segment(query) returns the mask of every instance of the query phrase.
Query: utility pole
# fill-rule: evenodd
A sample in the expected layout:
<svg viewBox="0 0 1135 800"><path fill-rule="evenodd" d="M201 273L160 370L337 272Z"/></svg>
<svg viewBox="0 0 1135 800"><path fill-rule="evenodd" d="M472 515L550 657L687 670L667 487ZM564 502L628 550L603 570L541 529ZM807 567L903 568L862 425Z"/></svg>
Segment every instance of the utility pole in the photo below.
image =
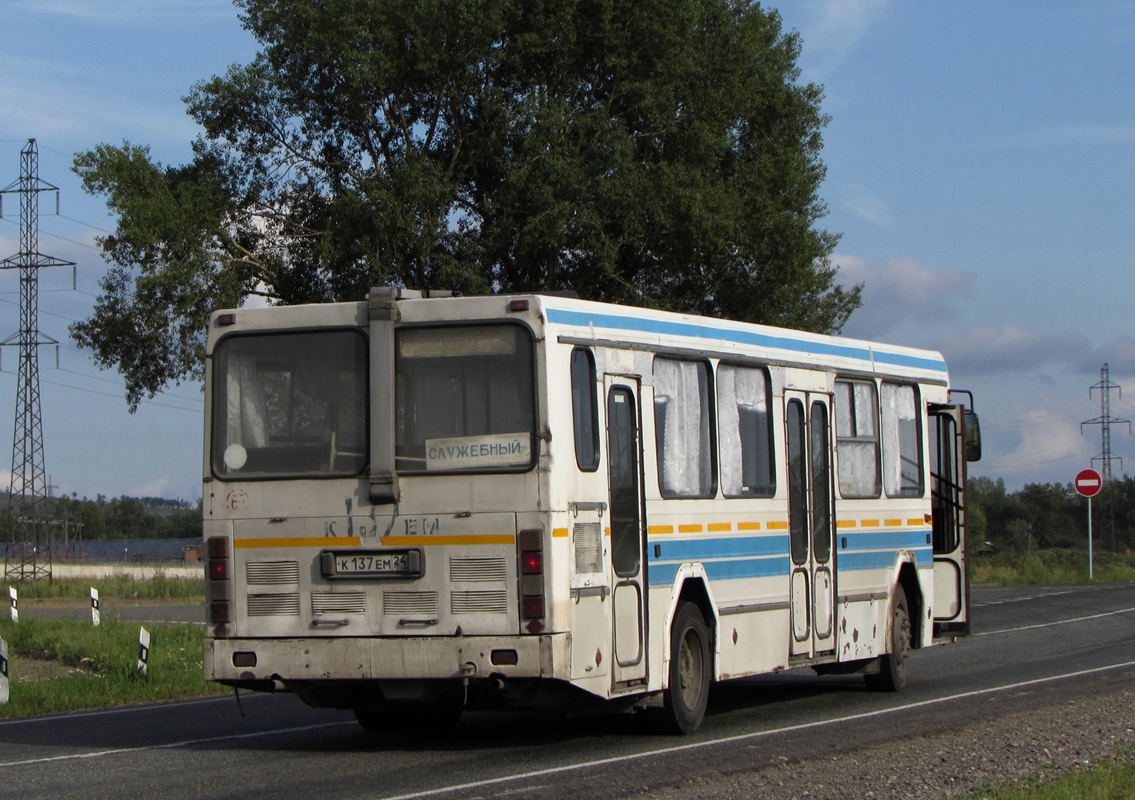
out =
<svg viewBox="0 0 1135 800"><path fill-rule="evenodd" d="M1101 370L1101 381L1089 388L1089 398L1094 390L1100 390L1101 413L1099 417L1081 423L1081 432L1084 425L1099 425L1101 429L1101 438L1102 442L1101 453L1090 460L1093 465L1099 461L1101 465L1102 482L1105 489L1110 486L1112 478L1112 462L1118 460L1122 470L1122 458L1113 454L1111 450L1111 424L1127 424L1129 434L1131 421L1112 417L1110 413L1110 390L1118 390L1121 398L1122 392L1121 386L1111 383L1109 375L1109 364L1105 363ZM1103 492L1103 522L1109 535L1112 552L1116 550L1113 510L1114 506L1110 492Z"/></svg>
<svg viewBox="0 0 1135 800"><path fill-rule="evenodd" d="M51 558L47 528L49 509L45 471L38 356L39 348L44 345L58 345L58 341L38 330L38 271L42 268L76 264L39 253L38 237L39 193L59 190L38 177L38 152L35 139L31 139L21 152L21 177L0 191L0 201L4 194L20 194L20 253L0 261L0 269L18 269L20 281L20 329L0 345L19 347L19 360L11 477L8 508L8 539L5 550L5 577L8 581L51 578Z"/></svg>

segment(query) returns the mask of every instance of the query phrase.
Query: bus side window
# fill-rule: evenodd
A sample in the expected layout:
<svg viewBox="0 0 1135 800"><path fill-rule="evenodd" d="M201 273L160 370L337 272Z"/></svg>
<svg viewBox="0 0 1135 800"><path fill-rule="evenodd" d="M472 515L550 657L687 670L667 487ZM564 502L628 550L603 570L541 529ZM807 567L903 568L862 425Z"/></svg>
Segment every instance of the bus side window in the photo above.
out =
<svg viewBox="0 0 1135 800"><path fill-rule="evenodd" d="M684 361L655 357L653 371L656 439L660 489L663 498L686 497L714 497L715 488L710 411L710 385L709 364L701 361Z"/></svg>
<svg viewBox="0 0 1135 800"><path fill-rule="evenodd" d="M723 364L718 368L717 383L721 486L725 497L770 497L775 494L774 459L771 435L769 384L766 371L760 368L748 368Z"/></svg>
<svg viewBox="0 0 1135 800"><path fill-rule="evenodd" d="M888 497L923 496L923 471L920 423L915 387L884 382L881 387L882 413L884 488Z"/></svg>
<svg viewBox="0 0 1135 800"><path fill-rule="evenodd" d="M840 496L846 498L878 498L880 491L878 413L875 383L866 381L837 380L835 384L835 415Z"/></svg>
<svg viewBox="0 0 1135 800"><path fill-rule="evenodd" d="M577 348L572 351L571 362L571 387L575 450L577 464L580 470L590 472L597 470L599 463L599 434L597 412L595 363L592 353L585 348Z"/></svg>

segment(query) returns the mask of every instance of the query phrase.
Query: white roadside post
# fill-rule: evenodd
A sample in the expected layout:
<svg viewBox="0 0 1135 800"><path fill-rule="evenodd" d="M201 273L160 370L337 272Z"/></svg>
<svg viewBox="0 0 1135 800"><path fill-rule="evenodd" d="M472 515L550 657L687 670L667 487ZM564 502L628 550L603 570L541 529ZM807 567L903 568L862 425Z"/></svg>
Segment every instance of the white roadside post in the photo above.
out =
<svg viewBox="0 0 1135 800"><path fill-rule="evenodd" d="M0 637L0 704L6 704L9 699L9 683L8 650L8 646L5 640Z"/></svg>
<svg viewBox="0 0 1135 800"><path fill-rule="evenodd" d="M18 601L17 590L13 587L9 587L10 607L11 619L13 623L18 623L19 614L18 613Z"/></svg>
<svg viewBox="0 0 1135 800"><path fill-rule="evenodd" d="M1094 568L1092 532L1091 498L1101 491L1103 482L1099 473L1093 469L1084 469L1079 472L1075 478L1074 485L1077 492L1088 500L1088 550L1089 572L1089 582L1094 581Z"/></svg>
<svg viewBox="0 0 1135 800"><path fill-rule="evenodd" d="M150 634L143 626L140 630L139 645L139 655L137 667L143 675L148 675L148 662L150 643Z"/></svg>
<svg viewBox="0 0 1135 800"><path fill-rule="evenodd" d="M100 627L101 617L99 598L99 591L94 587L90 587L91 609L91 618L93 627Z"/></svg>

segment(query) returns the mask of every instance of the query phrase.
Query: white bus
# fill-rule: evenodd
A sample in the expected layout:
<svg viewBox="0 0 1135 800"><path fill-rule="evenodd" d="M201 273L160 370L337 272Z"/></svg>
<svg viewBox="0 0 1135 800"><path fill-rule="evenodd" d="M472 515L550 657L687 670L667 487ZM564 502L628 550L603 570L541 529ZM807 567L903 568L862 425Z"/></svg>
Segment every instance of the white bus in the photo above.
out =
<svg viewBox="0 0 1135 800"><path fill-rule="evenodd" d="M390 287L373 289L367 302L222 311L212 315L207 346L203 516L208 550L205 678L238 688L295 693L312 706L351 709L365 729L394 734L455 722L465 707L641 711L668 730L688 734L701 724L712 682L803 666L822 672L862 672L871 686L898 691L907 680L908 651L969 632L964 490L966 459L977 457L976 417L951 401L946 365L934 352L549 295L445 297Z"/></svg>

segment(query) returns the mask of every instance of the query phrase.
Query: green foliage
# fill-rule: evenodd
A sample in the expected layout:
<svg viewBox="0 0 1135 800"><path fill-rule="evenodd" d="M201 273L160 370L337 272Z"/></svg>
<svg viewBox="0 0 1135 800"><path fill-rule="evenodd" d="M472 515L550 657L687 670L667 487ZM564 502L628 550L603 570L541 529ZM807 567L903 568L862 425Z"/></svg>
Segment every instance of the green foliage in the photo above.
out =
<svg viewBox="0 0 1135 800"><path fill-rule="evenodd" d="M159 569L152 579L136 579L129 575L117 575L94 579L74 578L21 582L17 588L21 600L76 599L88 597L92 587L99 591L100 600L115 599L176 600L204 603L204 577L196 578L171 578Z"/></svg>
<svg viewBox="0 0 1135 800"><path fill-rule="evenodd" d="M110 499L99 494L95 500L65 496L53 499L55 517L79 522L82 526L81 535L85 541L113 539L158 538L196 538L202 536L201 510L184 502L154 498L121 497Z"/></svg>
<svg viewBox="0 0 1135 800"><path fill-rule="evenodd" d="M962 800L1127 800L1135 796L1135 762L1131 761L1130 751L1120 750L1116 758L1098 764L1089 770L1070 774L1050 782L1041 782L1030 780L999 786L988 787L965 796Z"/></svg>
<svg viewBox="0 0 1135 800"><path fill-rule="evenodd" d="M131 407L169 382L200 375L207 313L260 294L279 304L362 299L374 284L450 289L471 293L572 289L586 297L836 333L859 303L859 289L838 287L829 257L838 237L815 226L827 212L817 192L823 178L821 86L798 83L799 36L782 30L779 15L746 0L238 0L242 22L263 48L252 62L195 85L186 99L190 114L205 128L190 164L172 168L153 161L146 147L101 145L76 157L75 168L89 192L105 196L119 227L100 242L110 264L93 316L72 326L72 334L104 366L121 370Z"/></svg>
<svg viewBox="0 0 1135 800"><path fill-rule="evenodd" d="M1015 492L1008 492L1002 480L977 477L970 480L967 494L971 521L985 526L982 540L975 539L975 531L970 531L970 542L990 541L1001 552L1024 553L1039 549L1087 549L1087 500L1076 493L1072 484L1030 484ZM1135 545L1135 478L1124 476L1113 480L1092 500L1094 546L1097 552L1112 549L1112 534L1114 530L1115 552L1129 552Z"/></svg>
<svg viewBox="0 0 1135 800"><path fill-rule="evenodd" d="M975 583L1007 586L1026 585L1062 585L1087 583L1089 576L1086 545L1083 549L1067 549L1037 550L1027 553L1006 549L992 556L979 556L972 560L972 578ZM1094 553L1093 581L1098 582L1135 582L1135 556L1127 553L1119 554L1103 551Z"/></svg>
<svg viewBox="0 0 1135 800"><path fill-rule="evenodd" d="M0 636L9 643L10 703L0 706L0 719L168 700L217 693L221 689L204 681L202 669L203 633L202 626L153 624L144 626L151 635L147 675L137 671L139 624L110 619L95 628L89 624L72 620L22 618L18 625L0 618Z"/></svg>

